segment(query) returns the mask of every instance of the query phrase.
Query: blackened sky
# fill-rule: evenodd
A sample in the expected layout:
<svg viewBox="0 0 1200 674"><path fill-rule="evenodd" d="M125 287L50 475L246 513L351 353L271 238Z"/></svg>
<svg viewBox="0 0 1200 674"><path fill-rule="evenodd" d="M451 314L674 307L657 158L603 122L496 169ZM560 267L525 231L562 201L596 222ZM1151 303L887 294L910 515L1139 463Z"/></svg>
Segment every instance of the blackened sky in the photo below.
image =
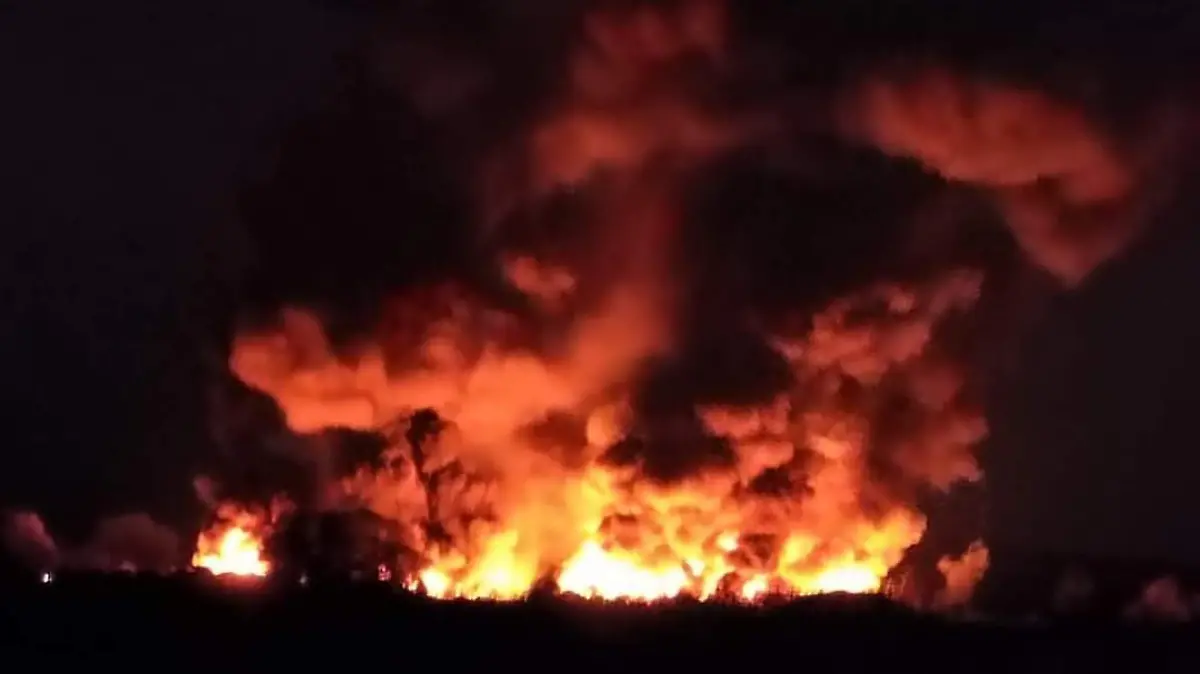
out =
<svg viewBox="0 0 1200 674"><path fill-rule="evenodd" d="M89 511L140 509L153 502L171 513L193 501L184 475L199 461L202 393L196 390L195 359L186 347L193 322L204 324L193 292L225 282L238 255L232 222L232 186L240 175L266 163L269 134L314 99L331 74L333 54L350 27L345 16L332 15L313 4L274 0L253 3L219 0L215 2L7 3L0 11L0 75L5 91L0 121L5 232L3 269L6 309L4 398L15 429L0 487L6 500L37 505L69 526L86 527Z"/></svg>
<svg viewBox="0 0 1200 674"><path fill-rule="evenodd" d="M47 0L0 8L0 200L4 212L3 286L7 309L3 341L4 405L11 428L0 478L0 501L42 510L59 530L81 532L97 515L144 509L167 521L184 522L198 509L189 482L211 453L205 434L202 341L222 321L223 293L232 292L248 254L237 224L234 189L267 160L278 136L319 107L323 96L349 96L333 87L335 57L365 21L362 15L296 0L71 3ZM1037 310L1015 366L993 387L992 438L986 448L991 538L1017 546L1105 555L1200 558L1200 538L1190 535L1200 501L1191 485L1200 468L1194 445L1193 387L1200 376L1199 325L1190 304L1200 286L1200 229L1194 226L1195 210L1182 203L1162 218L1160 233L1074 295L1019 297L1014 314ZM393 221L362 205L359 213L337 213L336 203L377 204L429 191L420 167L394 165L377 148L380 137L398 144L397 157L421 142L422 128L402 112L356 117L361 99L308 130L290 151L298 164L345 161L371 180L347 180L348 199L298 199L310 220ZM952 43L951 53L979 51L990 41L1028 47L1032 61L1052 59L1059 46L1028 27L1033 8L1015 5L935 15L886 3L846 3L836 20L808 7L870 49L886 51L912 37ZM1127 67L1130 92L1168 70L1189 72L1192 54L1170 46L1188 42L1189 19L1176 11L1185 3L1158 3L1134 17L1109 16L1074 47L1113 72ZM820 31L822 59L837 61L835 31ZM302 259L290 270L296 279L323 272ZM851 199L822 199L823 209L863 208ZM359 250L382 250L400 229ZM396 131L372 136L362 119ZM298 167L293 194L305 192L304 169ZM1081 4L1093 20L1105 12L1097 3ZM451 219L454 204L425 205ZM447 244L425 231L427 248ZM1046 12L1071 16L1062 2ZM259 286L265 296L284 292Z"/></svg>

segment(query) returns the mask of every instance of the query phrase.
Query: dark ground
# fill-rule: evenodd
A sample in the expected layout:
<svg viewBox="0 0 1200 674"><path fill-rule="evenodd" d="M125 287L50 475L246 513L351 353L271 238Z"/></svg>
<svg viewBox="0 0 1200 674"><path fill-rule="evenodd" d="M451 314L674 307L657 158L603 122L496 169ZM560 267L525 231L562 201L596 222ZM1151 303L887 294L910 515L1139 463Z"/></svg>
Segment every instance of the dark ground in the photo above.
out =
<svg viewBox="0 0 1200 674"><path fill-rule="evenodd" d="M822 597L762 609L678 602L651 607L591 604L548 598L513 604L433 602L374 585L289 589L222 586L211 579L118 576L58 577L52 583L9 585L0 601L5 660L25 666L148 667L218 672L274 672L322 667L471 672L483 670L656 672L766 670L850 672L1200 672L1200 641L1192 627L1080 619L1056 623L969 621L916 613L876 597Z"/></svg>

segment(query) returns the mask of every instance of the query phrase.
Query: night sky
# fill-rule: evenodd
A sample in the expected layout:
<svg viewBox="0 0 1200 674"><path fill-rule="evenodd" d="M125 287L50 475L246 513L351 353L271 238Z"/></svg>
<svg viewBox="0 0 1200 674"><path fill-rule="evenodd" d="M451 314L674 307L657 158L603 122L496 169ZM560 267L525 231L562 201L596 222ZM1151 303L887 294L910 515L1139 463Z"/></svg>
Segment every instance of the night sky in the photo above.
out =
<svg viewBox="0 0 1200 674"><path fill-rule="evenodd" d="M233 185L269 164L272 135L318 100L351 23L345 15L328 13L319 7L281 0L277 2L113 3L20 3L3 8L0 41L6 90L2 130L5 219L4 280L10 316L4 341L5 405L18 432L2 479L5 500L38 505L78 536L99 512L165 508L165 519L179 519L193 499L186 475L198 466L204 449L203 390L196 387L200 341L212 332L205 296L228 286L244 254L235 220Z"/></svg>
<svg viewBox="0 0 1200 674"><path fill-rule="evenodd" d="M468 217L454 198L445 197L456 163L427 164L430 122L399 104L356 88L346 56L377 17L369 2L343 6L295 0L72 3L0 3L0 191L5 217L2 281L8 314L2 345L8 454L0 471L0 503L38 510L56 531L79 537L101 515L140 510L178 526L194 526L201 513L190 480L213 463L206 418L207 383L236 308L313 297L367 305L387 287L462 261L451 254L463 243L454 229L424 229L401 216L413 212L455 223ZM1200 503L1192 484L1200 469L1195 439L1194 382L1200 381L1200 326L1189 303L1200 287L1200 209L1179 197L1144 241L1070 294L1025 269L1000 315L1009 335L988 362L991 437L984 449L989 543L1092 555L1200 560L1200 537L1190 535ZM1004 2L1004 9L937 11L939 3L846 3L836 12L801 4L791 17L770 2L745 25L796 34L790 43L811 70L920 43L969 62L1012 61L1027 69L1070 56L1105 74L1119 103L1193 85L1198 13L1181 0L1119 17L1102 7L1134 3L1088 3L1087 22L1063 2L1040 10ZM488 18L462 1L429 24L495 57L512 43L470 39L527 20L518 12ZM849 256L853 244L793 240L798 253L762 264L775 288L793 266L818 267L819 257L801 251L827 245ZM808 198L829 221L885 219L842 192ZM875 167L836 189L866 189L879 203L906 205L905 190L869 183L889 170ZM370 244L351 246L303 235L334 222ZM395 266L353 255L406 248L416 241L424 253ZM536 65L554 40L532 39L507 67ZM926 190L930 180L901 170L891 184ZM800 296L819 280L812 273L791 280ZM521 111L514 105L495 108L496 127ZM779 196L760 185L746 209ZM344 273L366 269L353 283Z"/></svg>

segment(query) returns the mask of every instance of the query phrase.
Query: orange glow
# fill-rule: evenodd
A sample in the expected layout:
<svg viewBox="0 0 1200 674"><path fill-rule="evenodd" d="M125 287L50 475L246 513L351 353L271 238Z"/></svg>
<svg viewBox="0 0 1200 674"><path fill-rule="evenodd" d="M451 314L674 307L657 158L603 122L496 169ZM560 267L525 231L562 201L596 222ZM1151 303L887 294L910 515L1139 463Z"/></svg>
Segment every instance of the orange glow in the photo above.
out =
<svg viewBox="0 0 1200 674"><path fill-rule="evenodd" d="M563 591L585 597L607 599L631 598L645 600L661 599L676 596L688 587L688 575L684 567L661 569L648 568L640 564L636 558L622 557L606 551L596 542L590 541L584 544L558 579L558 586Z"/></svg>
<svg viewBox="0 0 1200 674"><path fill-rule="evenodd" d="M744 130L688 101L680 68L721 69L725 14L715 0L686 1L589 16L560 97L518 144L524 167L504 202L531 202L564 185L587 191L589 212L579 223L609 254L589 266L509 250L495 263L512 296L523 296L522 311L497 308L452 283L391 298L375 334L335 349L320 317L299 307L283 310L275 327L237 334L228 364L240 381L274 398L291 430L301 436L335 427L390 433L381 461L321 487L328 504L366 508L393 527L407 553L394 581L438 598L519 599L543 584L586 598L651 601L679 596L757 601L771 594L874 593L926 528L914 494L979 477L971 449L986 432L980 415L963 403L960 372L930 345L945 320L972 307L978 292L978 275L958 269L909 284L880 283L836 300L815 315L796 316L789 329L760 329L756 336L775 350L792 377L750 405L690 404L685 413L661 419L637 408L648 365L676 350L679 284L668 263L682 227L679 193L686 171L732 145ZM416 439L413 412L432 408L441 422L438 430ZM261 525L242 533L243 560L261 560ZM218 538L202 538L197 566L219 551L231 529L220 529ZM668 454L687 470L662 470L650 459Z"/></svg>
<svg viewBox="0 0 1200 674"><path fill-rule="evenodd" d="M1136 163L1111 135L1083 109L1044 92L1011 84L973 79L962 74L932 68L903 79L876 78L866 82L857 93L847 115L849 125L886 153L916 158L948 179L977 185L990 190L1017 241L1029 258L1069 285L1077 285L1095 269L1129 245L1147 223L1147 216L1140 212Z"/></svg>
<svg viewBox="0 0 1200 674"><path fill-rule="evenodd" d="M911 288L883 287L836 303L816 317L807 336L775 339L802 385L754 408L707 406L697 412L707 432L725 439L732 453L727 467L704 469L667 484L646 479L638 465L616 465L603 460L610 445L630 433L626 386L632 359L647 352L637 329L589 331L616 318L591 316L572 334L580 342L553 358L491 344L475 359L465 358L467 340L488 339L463 327L474 323L467 303L429 329L438 357L407 373L385 373L382 353L365 347L351 364L326 352L320 327L304 318L305 332L241 337L234 348L234 367L244 380L271 394L282 406L292 427L310 430L334 422L371 429L428 401L444 413L448 430L422 444L423 466L403 438L387 452L386 468L363 470L340 485L341 492L407 531L405 544L423 555L426 564L396 579L433 597L519 599L545 578L562 592L598 599L654 600L678 596L755 600L772 593L879 592L888 573L924 532L924 516L872 479L865 463L869 443L880 440L864 410L882 382L901 383L920 397L911 414L924 416L895 442L896 479L941 486L978 475L968 450L984 432L980 418L952 404L958 381L924 351L931 331L942 316L971 304L977 286L973 275L951 275L935 283ZM574 415L583 430L582 444L535 444L523 430L552 412ZM292 371L291 343L301 338L311 359L305 368ZM785 482L781 492L751 488L766 473ZM433 516L449 537L432 541L423 532ZM430 482L426 476L453 464L457 477ZM882 308L884 312L863 323L863 306ZM844 397L846 382L854 382L857 400ZM628 312L635 306L615 303L607 310Z"/></svg>

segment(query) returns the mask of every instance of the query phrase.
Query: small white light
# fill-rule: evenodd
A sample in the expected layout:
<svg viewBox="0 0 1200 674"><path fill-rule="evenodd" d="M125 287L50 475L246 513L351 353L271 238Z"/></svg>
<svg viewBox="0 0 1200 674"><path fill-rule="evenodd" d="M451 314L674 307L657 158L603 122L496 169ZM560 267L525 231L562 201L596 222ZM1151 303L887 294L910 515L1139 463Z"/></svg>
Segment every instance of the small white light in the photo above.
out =
<svg viewBox="0 0 1200 674"><path fill-rule="evenodd" d="M49 584L54 580L53 575L49 572L43 572L41 575L40 580L42 584Z"/></svg>

